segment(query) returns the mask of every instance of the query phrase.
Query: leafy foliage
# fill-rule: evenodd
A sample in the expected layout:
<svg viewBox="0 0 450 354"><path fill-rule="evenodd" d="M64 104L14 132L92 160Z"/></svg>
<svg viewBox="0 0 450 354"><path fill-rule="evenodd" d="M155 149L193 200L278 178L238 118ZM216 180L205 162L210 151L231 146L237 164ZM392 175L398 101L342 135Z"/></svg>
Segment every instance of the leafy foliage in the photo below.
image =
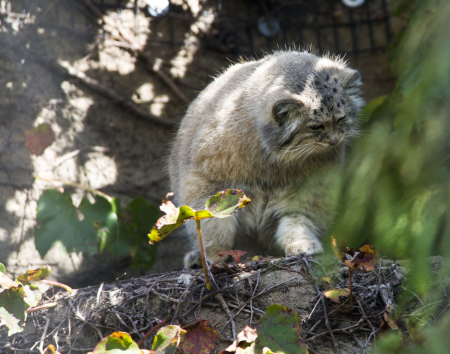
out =
<svg viewBox="0 0 450 354"><path fill-rule="evenodd" d="M22 286L12 286L7 289L4 289L0 294L0 324L5 325L9 328L8 335L11 335L22 331L27 316L26 311L30 306L24 299L24 290Z"/></svg>
<svg viewBox="0 0 450 354"><path fill-rule="evenodd" d="M83 198L78 208L74 206L71 196L68 192L61 193L53 188L43 192L38 202L37 219L42 225L35 229L35 245L42 258L54 244L59 244L64 252L69 252L73 251L94 254L100 250L116 255L131 254L133 258L133 266L151 268L156 256L156 247L147 245L145 234L159 216L159 212L155 206L144 198L139 197L132 199L124 209L120 208L120 198L112 198L108 200L101 196L96 196L94 204L90 202L87 197Z"/></svg>
<svg viewBox="0 0 450 354"><path fill-rule="evenodd" d="M22 331L27 317L27 310L38 305L42 297L42 293L38 287L30 283L30 281L45 282L44 278L50 274L51 270L50 266L45 266L34 270L30 270L23 274L19 275L15 282L5 275L6 270L2 263L0 269L5 270L0 273L0 326L5 325L9 328L8 336ZM53 283L57 285L64 285L57 283Z"/></svg>
<svg viewBox="0 0 450 354"><path fill-rule="evenodd" d="M181 335L185 333L186 331L175 325L170 325L160 329L157 333L152 346L152 350L157 354L171 354L175 353L176 349L177 349L181 339Z"/></svg>
<svg viewBox="0 0 450 354"><path fill-rule="evenodd" d="M256 340L255 352L262 351L264 347L267 347L276 353L295 354L308 353L307 348L305 344L300 342L300 334L301 328L297 313L294 311L286 308L285 306L275 304L268 307L264 316L257 328L258 337Z"/></svg>
<svg viewBox="0 0 450 354"><path fill-rule="evenodd" d="M349 155L348 166L345 173L345 184L337 220L333 229L334 234L344 235L349 243L371 242L383 254L393 259L413 258L412 283L419 295L426 293L429 288L429 269L426 258L433 253L448 254L450 247L450 209L449 130L450 86L450 49L446 44L450 38L450 3L445 0L405 0L398 3L411 11L409 15L410 26L393 45L390 52L391 66L399 78L394 93L369 104L364 111L364 137L358 140Z"/></svg>
<svg viewBox="0 0 450 354"><path fill-rule="evenodd" d="M159 329L152 344L152 350L140 349L128 334L124 332L115 332L101 341L90 354L116 354L120 353L127 354L171 354L178 353L180 348L185 354L207 354L213 352L221 335L214 329L208 326L208 320L199 320L182 328L176 325L169 325ZM235 342L225 350L218 354L226 354L233 353L240 354L253 354L257 353L270 354L308 354L307 346L300 341L301 326L296 312L280 305L273 305L268 307L266 313L257 329L247 326L238 334Z"/></svg>
<svg viewBox="0 0 450 354"><path fill-rule="evenodd" d="M234 212L238 209L246 206L251 200L246 196L242 190L234 189L228 189L218 193L218 194L209 198L205 205L206 209L197 211L188 206L182 206L178 208L168 199L174 193L168 193L160 208L166 214L158 220L151 231L148 235L150 244L160 241L175 229L191 219L196 220L200 252L201 254L207 289L211 291L211 283L209 279L208 269L202 241L200 221L203 219L215 217L222 218L232 216Z"/></svg>
<svg viewBox="0 0 450 354"><path fill-rule="evenodd" d="M232 189L227 189L209 198L205 205L205 209L197 211L188 206L182 206L178 208L168 199L174 193L168 193L160 208L166 214L158 220L149 234L150 243L153 244L161 240L174 230L190 219L199 220L215 217L222 218L232 216L235 211L239 208L245 207L251 200L246 196L242 190Z"/></svg>

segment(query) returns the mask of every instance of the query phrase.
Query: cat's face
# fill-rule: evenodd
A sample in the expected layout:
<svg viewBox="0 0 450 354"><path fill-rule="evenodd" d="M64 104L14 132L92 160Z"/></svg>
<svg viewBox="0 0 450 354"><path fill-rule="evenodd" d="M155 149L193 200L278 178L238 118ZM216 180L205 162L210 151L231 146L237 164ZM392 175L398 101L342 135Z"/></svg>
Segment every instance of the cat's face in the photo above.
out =
<svg viewBox="0 0 450 354"><path fill-rule="evenodd" d="M279 100L272 106L272 116L274 123L271 130L272 153L286 162L304 161L309 156L326 153L343 146L358 135L359 130L356 120L360 105L355 103L355 99L359 99L360 74L352 69L345 72L326 72L313 74L304 86L301 94L295 94L286 99Z"/></svg>

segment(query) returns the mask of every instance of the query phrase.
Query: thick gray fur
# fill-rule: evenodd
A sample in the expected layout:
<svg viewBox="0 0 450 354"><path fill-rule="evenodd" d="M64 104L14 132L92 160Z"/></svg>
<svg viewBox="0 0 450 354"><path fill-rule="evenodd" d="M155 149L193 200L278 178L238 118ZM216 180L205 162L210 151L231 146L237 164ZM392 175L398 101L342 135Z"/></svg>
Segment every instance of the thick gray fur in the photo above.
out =
<svg viewBox="0 0 450 354"><path fill-rule="evenodd" d="M364 103L360 96L361 75L336 57L320 57L305 51L288 50L275 52L259 60L242 62L231 66L206 87L189 108L181 123L170 157L169 168L172 190L175 195L177 205L188 205L200 210L211 195L228 188L242 189L252 200L251 204L232 217L221 219L210 219L202 221L204 245L208 260L214 262L218 259L217 252L232 249L235 239L256 235L260 244L267 248L281 248L287 256L303 253L311 254L323 251L320 239L332 222L341 179L341 171L347 145L358 135L357 115ZM196 227L195 223L187 222L186 231L193 249L185 258L185 266L189 268L200 265Z"/></svg>

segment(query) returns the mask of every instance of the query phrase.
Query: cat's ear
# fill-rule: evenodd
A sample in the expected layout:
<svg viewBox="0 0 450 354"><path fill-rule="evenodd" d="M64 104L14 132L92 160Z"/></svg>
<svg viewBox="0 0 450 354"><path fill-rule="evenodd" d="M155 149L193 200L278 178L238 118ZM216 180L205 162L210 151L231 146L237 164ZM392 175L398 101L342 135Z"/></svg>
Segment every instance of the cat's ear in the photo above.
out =
<svg viewBox="0 0 450 354"><path fill-rule="evenodd" d="M303 103L295 101L280 101L282 102L277 102L273 107L272 111L275 121L281 126L285 123L288 118L291 111L295 108L299 108L304 105L303 104Z"/></svg>
<svg viewBox="0 0 450 354"><path fill-rule="evenodd" d="M357 89L358 89L358 87L362 85L361 76L360 72L359 71L347 68L344 68L340 73L340 81L343 88L347 91L351 91Z"/></svg>

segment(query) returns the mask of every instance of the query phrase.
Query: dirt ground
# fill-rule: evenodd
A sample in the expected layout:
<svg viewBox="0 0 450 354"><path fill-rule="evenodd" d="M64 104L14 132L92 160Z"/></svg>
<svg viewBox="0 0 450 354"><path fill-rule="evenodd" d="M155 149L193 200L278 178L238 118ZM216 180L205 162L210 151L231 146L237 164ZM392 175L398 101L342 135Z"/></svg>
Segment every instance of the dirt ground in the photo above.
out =
<svg viewBox="0 0 450 354"><path fill-rule="evenodd" d="M0 108L0 262L4 263L10 275L15 276L31 268L46 264L51 264L53 277L74 287L110 282L117 278L143 275L143 271L129 270L130 258L116 258L105 254L89 257L74 253L67 256L55 245L42 260L35 248L34 233L37 200L44 190L53 187L49 183L34 179L35 176L77 182L121 199L124 204L135 196L143 196L158 205L170 187L165 167L170 142L176 130L155 123L124 108L121 100L115 101L97 92L80 80L60 73L51 63L66 63L155 116L180 121L188 105L207 84L215 74L238 57L232 52L223 53L228 47L220 46L207 35L215 20L208 8L208 1L202 9L198 1L171 1L176 14L163 19L153 19L144 11L136 12L132 2L123 1L123 11L107 10L102 24L81 2L61 1L13 2L2 0L0 4ZM367 101L392 91L395 80L389 68L384 50L346 55L350 65L361 71L364 83L364 96ZM150 272L156 273L182 267L182 259L186 246L182 238L171 235L160 244L157 261ZM40 156L34 156L25 147L25 131L44 122L50 124L57 140ZM123 37L134 37L141 49L157 63L176 88L172 87L132 50L124 44ZM391 18L392 36L404 26L403 20ZM85 192L66 186L73 194L74 203L78 204ZM303 43L315 43L315 37L304 32ZM341 37L342 49L350 42L350 34ZM375 40L384 35L384 28L374 29ZM237 11L246 12L250 2L243 2ZM145 2L139 1L139 7L145 10ZM171 45L166 44L168 38L175 39ZM173 28L170 23L181 18ZM117 1L105 1L111 5Z"/></svg>

